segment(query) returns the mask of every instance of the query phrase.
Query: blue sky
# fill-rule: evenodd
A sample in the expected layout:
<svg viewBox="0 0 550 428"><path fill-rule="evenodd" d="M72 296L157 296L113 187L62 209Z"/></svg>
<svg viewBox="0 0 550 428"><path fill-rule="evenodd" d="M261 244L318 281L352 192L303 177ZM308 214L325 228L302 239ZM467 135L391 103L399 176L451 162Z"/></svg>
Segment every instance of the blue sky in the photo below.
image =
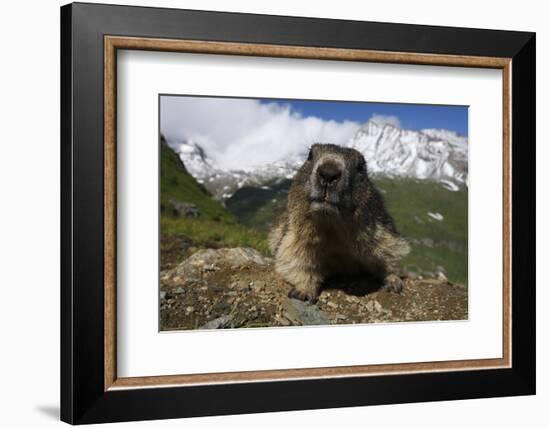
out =
<svg viewBox="0 0 550 428"><path fill-rule="evenodd" d="M327 120L334 120L340 122L347 120L363 123L374 115L394 116L399 119L402 128L417 130L432 128L448 129L464 136L468 136L468 106L429 105L413 104L357 102L335 101L312 101L261 99L261 103L273 103L290 105L292 110L299 113L305 117L312 116Z"/></svg>

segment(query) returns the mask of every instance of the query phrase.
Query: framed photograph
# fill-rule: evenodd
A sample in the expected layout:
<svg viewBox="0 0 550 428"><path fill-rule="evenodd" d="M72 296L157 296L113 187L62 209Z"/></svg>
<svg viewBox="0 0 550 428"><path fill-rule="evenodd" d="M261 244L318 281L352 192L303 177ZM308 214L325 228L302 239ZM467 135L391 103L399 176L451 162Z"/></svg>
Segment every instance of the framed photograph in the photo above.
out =
<svg viewBox="0 0 550 428"><path fill-rule="evenodd" d="M61 190L62 194L61 373L61 419L76 424L535 394L535 39L532 33L76 3L61 7Z"/></svg>

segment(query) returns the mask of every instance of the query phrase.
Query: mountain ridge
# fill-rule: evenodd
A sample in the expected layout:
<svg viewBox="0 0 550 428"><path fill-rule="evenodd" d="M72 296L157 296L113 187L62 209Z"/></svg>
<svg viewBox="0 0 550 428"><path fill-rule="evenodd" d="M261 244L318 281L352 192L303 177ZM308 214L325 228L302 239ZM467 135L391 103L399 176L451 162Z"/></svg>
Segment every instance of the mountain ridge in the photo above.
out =
<svg viewBox="0 0 550 428"><path fill-rule="evenodd" d="M439 182L451 192L468 185L468 138L452 131L441 129L424 129L420 131L400 128L389 124L382 124L369 120L359 128L353 137L341 146L355 149L362 153L367 161L367 167L370 174L391 177L405 177ZM236 190L245 186L256 187L270 186L292 178L307 156L308 147L303 147L287 158L241 170L226 170L217 165L198 141L189 140L169 142L170 147L177 153L189 172L219 200L225 200L232 196Z"/></svg>

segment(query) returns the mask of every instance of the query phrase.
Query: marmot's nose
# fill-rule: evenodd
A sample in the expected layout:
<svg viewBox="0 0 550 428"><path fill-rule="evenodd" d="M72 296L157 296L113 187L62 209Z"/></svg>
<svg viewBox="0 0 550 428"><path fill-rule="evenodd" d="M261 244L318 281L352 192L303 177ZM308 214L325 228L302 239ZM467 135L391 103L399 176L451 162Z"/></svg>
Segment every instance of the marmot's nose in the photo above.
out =
<svg viewBox="0 0 550 428"><path fill-rule="evenodd" d="M318 166L317 171L318 178L321 184L325 185L329 185L339 180L342 175L342 169L340 165L335 162L327 161Z"/></svg>

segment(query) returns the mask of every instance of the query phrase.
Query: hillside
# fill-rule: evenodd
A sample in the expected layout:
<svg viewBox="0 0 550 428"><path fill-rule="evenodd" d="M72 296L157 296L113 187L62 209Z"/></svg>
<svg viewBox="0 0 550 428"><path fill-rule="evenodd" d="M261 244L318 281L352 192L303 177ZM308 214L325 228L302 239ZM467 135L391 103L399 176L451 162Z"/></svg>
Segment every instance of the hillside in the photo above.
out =
<svg viewBox="0 0 550 428"><path fill-rule="evenodd" d="M220 202L214 199L205 188L190 175L176 153L161 139L160 161L161 167L161 187L160 194L161 214L160 221L161 243L161 269L173 266L195 251L202 248L215 248L237 246L244 246L254 248L267 254L267 246L264 233L251 229L238 223L234 216L227 211ZM191 204L198 210L199 215L195 217L182 217L173 214L171 206L175 202Z"/></svg>
<svg viewBox="0 0 550 428"><path fill-rule="evenodd" d="M468 285L468 192L466 188L461 188L456 191L451 191L437 182L408 179L393 179L377 177L375 183L383 194L389 211L395 219L397 227L401 234L406 237L411 244L411 252L403 261L403 266L410 272L431 276L441 270L452 281Z"/></svg>
<svg viewBox="0 0 550 428"><path fill-rule="evenodd" d="M196 205L204 218L217 221L233 224L235 220L224 208L221 203L213 199L205 187L200 184L191 176L178 156L173 150L169 148L164 138L161 138L160 164L161 182L160 202L161 204L161 213L167 213L169 210L170 200L192 203Z"/></svg>
<svg viewBox="0 0 550 428"><path fill-rule="evenodd" d="M239 221L248 226L263 231L268 232L276 215L285 209L288 191L291 185L291 180L285 180L271 186L253 187L244 187L239 189L228 199L224 202L227 208Z"/></svg>

